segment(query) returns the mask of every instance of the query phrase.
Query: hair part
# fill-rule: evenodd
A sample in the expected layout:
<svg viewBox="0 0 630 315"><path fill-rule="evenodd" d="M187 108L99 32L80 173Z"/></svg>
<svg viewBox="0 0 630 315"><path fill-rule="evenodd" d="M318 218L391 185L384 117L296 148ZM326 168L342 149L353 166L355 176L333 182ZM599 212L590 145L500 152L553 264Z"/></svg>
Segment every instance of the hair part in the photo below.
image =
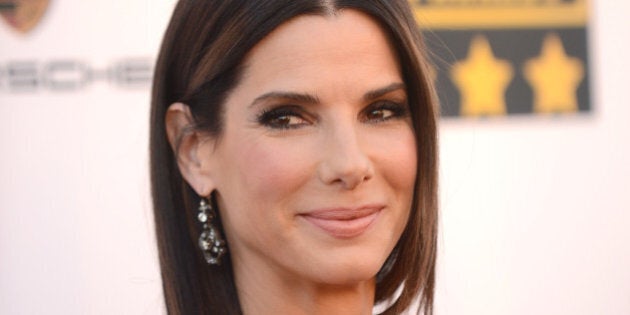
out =
<svg viewBox="0 0 630 315"><path fill-rule="evenodd" d="M437 241L437 99L429 76L426 50L406 0L359 1L355 0L299 0L287 1L209 0L201 2L192 0L180 0L176 6L162 43L156 67L152 93L150 133L150 153L152 193L161 271L168 314L212 313L241 314L229 252L220 266L208 266L196 246L200 230L194 219L198 197L182 177L177 165L177 157L166 138L165 121L166 112L171 103L182 102L189 106L194 122L190 129L219 137L223 129L224 104L230 92L238 83L244 69L243 61L250 50L277 27L291 19L303 15L332 16L345 9L358 10L372 17L386 32L399 58L408 94L417 146L418 163L414 197L408 223L398 243L377 277L375 302L390 302L383 314L401 314L419 297L421 312L432 315ZM395 296L400 287L400 295Z"/></svg>

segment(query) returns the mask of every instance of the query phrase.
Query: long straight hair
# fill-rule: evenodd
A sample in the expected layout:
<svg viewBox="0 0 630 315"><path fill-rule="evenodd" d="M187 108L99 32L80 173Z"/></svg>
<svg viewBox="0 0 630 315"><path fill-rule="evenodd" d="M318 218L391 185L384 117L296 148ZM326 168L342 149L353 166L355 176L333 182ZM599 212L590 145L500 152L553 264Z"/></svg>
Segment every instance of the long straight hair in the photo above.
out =
<svg viewBox="0 0 630 315"><path fill-rule="evenodd" d="M168 106L175 102L183 102L190 107L194 123L190 128L218 136L222 133L224 104L229 93L238 84L242 71L244 58L255 45L280 25L300 15L330 15L344 9L355 9L371 16L387 34L400 62L407 90L417 147L418 163L414 197L408 223L399 241L377 276L375 302L386 302L388 306L383 314L399 314L405 310L418 298L420 303L419 313L432 314L434 293L437 228L437 105L422 38L406 0L290 0L180 0L177 4L163 39L157 63L152 92L150 135L150 164L154 213L164 294L169 314L241 314L229 252L220 266L208 266L197 247L197 238L201 228L194 222L196 206L199 198L183 179L177 165L177 158L167 139L165 127L165 117Z"/></svg>

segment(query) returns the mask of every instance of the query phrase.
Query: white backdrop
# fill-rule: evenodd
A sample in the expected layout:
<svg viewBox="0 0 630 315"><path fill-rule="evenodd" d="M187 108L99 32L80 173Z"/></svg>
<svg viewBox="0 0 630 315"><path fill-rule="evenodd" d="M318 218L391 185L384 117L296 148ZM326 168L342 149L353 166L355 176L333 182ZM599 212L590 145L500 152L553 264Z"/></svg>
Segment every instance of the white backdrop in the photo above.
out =
<svg viewBox="0 0 630 315"><path fill-rule="evenodd" d="M99 78L80 86L62 91L44 78L61 61L84 65L97 71L115 68L122 59L153 62L174 1L124 0L53 0L41 23L28 35L17 34L4 23L0 24L0 314L152 314L164 312L149 198L147 143L149 85L121 86L116 80ZM591 114L559 117L533 116L479 120L443 119L441 127L441 224L436 309L438 315L481 314L591 314L630 315L630 108L627 95L630 69L629 2L604 0L592 2L590 33L591 78L594 110ZM8 73L24 62L34 66L40 79L30 91L16 91ZM66 72L55 80L77 80L76 75Z"/></svg>

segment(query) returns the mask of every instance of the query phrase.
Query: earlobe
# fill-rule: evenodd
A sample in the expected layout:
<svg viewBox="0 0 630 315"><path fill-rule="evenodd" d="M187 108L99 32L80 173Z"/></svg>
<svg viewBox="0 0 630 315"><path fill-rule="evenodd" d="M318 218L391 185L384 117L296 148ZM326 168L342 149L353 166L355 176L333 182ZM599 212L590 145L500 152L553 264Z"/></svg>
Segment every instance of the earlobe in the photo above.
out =
<svg viewBox="0 0 630 315"><path fill-rule="evenodd" d="M201 196L209 196L212 191L215 187L211 177L212 172L211 165L206 161L208 152L204 148L211 145L210 141L205 137L195 130L193 117L188 106L182 103L172 103L168 109L165 118L165 122L167 137L173 151L176 157L179 169L183 177L194 190Z"/></svg>

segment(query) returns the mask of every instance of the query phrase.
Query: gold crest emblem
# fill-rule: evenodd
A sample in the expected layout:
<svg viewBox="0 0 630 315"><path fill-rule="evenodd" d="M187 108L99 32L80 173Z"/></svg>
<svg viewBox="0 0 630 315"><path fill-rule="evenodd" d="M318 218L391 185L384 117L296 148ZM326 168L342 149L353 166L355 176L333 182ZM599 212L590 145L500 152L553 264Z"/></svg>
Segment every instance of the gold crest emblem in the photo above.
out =
<svg viewBox="0 0 630 315"><path fill-rule="evenodd" d="M49 4L49 0L0 0L0 14L5 21L14 29L21 33L26 33L33 29L36 26L43 16Z"/></svg>

